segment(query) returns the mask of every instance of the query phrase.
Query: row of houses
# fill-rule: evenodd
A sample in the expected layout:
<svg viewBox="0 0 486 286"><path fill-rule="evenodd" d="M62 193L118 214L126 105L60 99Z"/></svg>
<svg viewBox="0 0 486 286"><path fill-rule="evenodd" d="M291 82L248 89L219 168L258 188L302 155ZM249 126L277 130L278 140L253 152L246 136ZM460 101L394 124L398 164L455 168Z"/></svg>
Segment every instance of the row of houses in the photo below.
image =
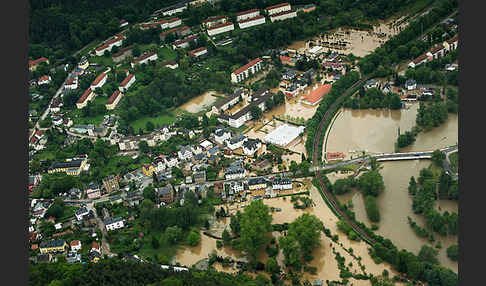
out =
<svg viewBox="0 0 486 286"><path fill-rule="evenodd" d="M111 52L112 48L116 46L121 48L124 38L125 40L125 36L121 34L117 34L115 35L106 41L100 46L95 49L95 52L96 56L103 56L106 51Z"/></svg>
<svg viewBox="0 0 486 286"><path fill-rule="evenodd" d="M457 49L458 45L458 35L457 35L452 38L442 43L437 45L425 54L421 55L415 59L411 61L408 65L408 67L413 68L420 65L445 56L447 53Z"/></svg>
<svg viewBox="0 0 486 286"><path fill-rule="evenodd" d="M270 180L261 177L257 178L249 178L248 180L240 181L235 181L229 182L224 184L223 189L221 193L221 197L224 202L230 202L234 201L237 196L241 197L244 200L246 200L246 195L252 191L261 190L266 190L266 196L272 197L276 196L279 191L284 190L291 190L293 187L292 181L290 178L280 177Z"/></svg>

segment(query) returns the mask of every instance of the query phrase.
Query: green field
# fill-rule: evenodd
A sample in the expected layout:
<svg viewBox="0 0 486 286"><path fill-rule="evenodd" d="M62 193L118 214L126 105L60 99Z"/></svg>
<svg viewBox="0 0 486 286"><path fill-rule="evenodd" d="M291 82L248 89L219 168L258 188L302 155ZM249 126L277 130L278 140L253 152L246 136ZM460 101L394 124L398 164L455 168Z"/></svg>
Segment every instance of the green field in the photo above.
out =
<svg viewBox="0 0 486 286"><path fill-rule="evenodd" d="M452 170L457 173L458 171L458 157L459 153L457 152L454 153L450 155L449 156L450 163L451 167Z"/></svg>
<svg viewBox="0 0 486 286"><path fill-rule="evenodd" d="M175 60L177 55L177 53L173 50L167 47L163 47L159 49L158 53L163 59L163 61Z"/></svg>
<svg viewBox="0 0 486 286"><path fill-rule="evenodd" d="M157 128L158 124L160 126L173 123L176 119L176 116L171 113L169 114L163 114L156 117L144 117L137 120L131 123L130 124L136 132L141 128L145 133L146 129L146 122L151 121Z"/></svg>

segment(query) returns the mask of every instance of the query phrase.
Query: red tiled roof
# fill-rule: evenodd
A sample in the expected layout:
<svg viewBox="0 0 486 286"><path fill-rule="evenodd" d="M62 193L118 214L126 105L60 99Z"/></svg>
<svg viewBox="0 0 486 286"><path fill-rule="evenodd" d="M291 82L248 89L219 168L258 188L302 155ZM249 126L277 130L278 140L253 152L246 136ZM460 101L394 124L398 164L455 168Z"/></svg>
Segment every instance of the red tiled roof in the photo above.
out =
<svg viewBox="0 0 486 286"><path fill-rule="evenodd" d="M73 78L69 78L66 82L67 85L70 85L74 83L74 79Z"/></svg>
<svg viewBox="0 0 486 286"><path fill-rule="evenodd" d="M182 20L181 19L177 17L173 18L172 18L168 20L169 23L173 23L174 22Z"/></svg>
<svg viewBox="0 0 486 286"><path fill-rule="evenodd" d="M233 23L231 22L227 22L225 23L219 24L211 27L207 29L208 31L211 30L217 29L223 27L233 25Z"/></svg>
<svg viewBox="0 0 486 286"><path fill-rule="evenodd" d="M425 54L422 55L413 60L413 63L416 64L420 63L422 61L427 58L427 55Z"/></svg>
<svg viewBox="0 0 486 286"><path fill-rule="evenodd" d="M178 46L186 42L191 41L197 38L197 35L192 35L190 36L189 36L183 39L177 41L173 43L173 45Z"/></svg>
<svg viewBox="0 0 486 286"><path fill-rule="evenodd" d="M451 44L455 42L456 41L458 41L458 35L455 35L454 37L446 41L448 44Z"/></svg>
<svg viewBox="0 0 486 286"><path fill-rule="evenodd" d="M83 103L92 92L91 88L88 88L79 99L77 102L78 103Z"/></svg>
<svg viewBox="0 0 486 286"><path fill-rule="evenodd" d="M317 102L319 100L331 90L331 84L325 84L317 88L304 97L304 100L309 101L307 102L313 103Z"/></svg>
<svg viewBox="0 0 486 286"><path fill-rule="evenodd" d="M173 28L169 30L165 31L160 34L160 36L164 36L170 33L176 32L184 27L180 28L182 27L175 27L177 28ZM186 27L188 26L183 26Z"/></svg>
<svg viewBox="0 0 486 286"><path fill-rule="evenodd" d="M273 14L269 17L273 17L272 18L288 14L290 14L295 12L295 10L286 10L288 11L284 11L277 13Z"/></svg>
<svg viewBox="0 0 486 286"><path fill-rule="evenodd" d="M120 49L118 53L112 55L112 57L116 57L120 56L124 53L132 49L134 47L131 45L129 46L128 46L124 48Z"/></svg>
<svg viewBox="0 0 486 286"><path fill-rule="evenodd" d="M45 75L41 77L40 76L39 81L45 81L49 80L50 76L49 75Z"/></svg>
<svg viewBox="0 0 486 286"><path fill-rule="evenodd" d="M106 105L107 104L112 104L119 95L120 94L119 90L115 90L108 100L107 101Z"/></svg>
<svg viewBox="0 0 486 286"><path fill-rule="evenodd" d="M96 51L100 51L107 48L110 45L120 41L124 39L124 36L121 34L116 34L115 37L109 40L104 44L96 49Z"/></svg>
<svg viewBox="0 0 486 286"><path fill-rule="evenodd" d="M202 47L195 49L188 52L189 54L194 56L195 54L201 51L206 50L207 50L206 47Z"/></svg>
<svg viewBox="0 0 486 286"><path fill-rule="evenodd" d="M91 247L92 245L92 248L100 249L100 247L98 243L94 241L93 240Z"/></svg>
<svg viewBox="0 0 486 286"><path fill-rule="evenodd" d="M214 17L210 17L204 20L203 19L203 23L206 23L215 21L221 19L226 18L226 16L212 16Z"/></svg>
<svg viewBox="0 0 486 286"><path fill-rule="evenodd" d="M125 87L128 83L134 76L133 74L129 74L121 83L120 86Z"/></svg>
<svg viewBox="0 0 486 286"><path fill-rule="evenodd" d="M252 66L258 63L259 62L261 62L261 60L260 58L256 58L245 65L241 67L232 73L236 74L235 75L239 74L244 71L251 67Z"/></svg>
<svg viewBox="0 0 486 286"><path fill-rule="evenodd" d="M34 66L42 62L44 62L48 60L47 58L43 57L40 58L35 60L29 61L29 67Z"/></svg>
<svg viewBox="0 0 486 286"><path fill-rule="evenodd" d="M328 159L344 158L344 153L340 152L333 153L329 152L327 152L326 155Z"/></svg>
<svg viewBox="0 0 486 286"><path fill-rule="evenodd" d="M264 9L266 10L266 11L277 8L289 5L291 5L287 2L284 3L276 4L268 7Z"/></svg>
<svg viewBox="0 0 486 286"><path fill-rule="evenodd" d="M291 60L291 58L286 56L280 56L280 60L283 62L290 62Z"/></svg>
<svg viewBox="0 0 486 286"><path fill-rule="evenodd" d="M259 15L257 16L243 20L239 22L240 24L243 23L249 22L261 19L261 18L265 18L265 16L263 15Z"/></svg>
<svg viewBox="0 0 486 286"><path fill-rule="evenodd" d="M120 24L126 23L128 21L121 19L120 22Z"/></svg>
<svg viewBox="0 0 486 286"><path fill-rule="evenodd" d="M152 53L148 53L139 57L134 60L135 64L137 62L139 62L152 56L156 53L154 52L150 52Z"/></svg>
<svg viewBox="0 0 486 286"><path fill-rule="evenodd" d="M92 85L96 85L100 83L106 76L106 74L105 73L101 73L92 83Z"/></svg>
<svg viewBox="0 0 486 286"><path fill-rule="evenodd" d="M443 49L445 48L442 46L444 45L440 44L438 45L431 50L431 53L434 54Z"/></svg>
<svg viewBox="0 0 486 286"><path fill-rule="evenodd" d="M31 247L32 250L34 250L38 249L38 244L32 244Z"/></svg>
<svg viewBox="0 0 486 286"><path fill-rule="evenodd" d="M80 245L81 242L78 240L74 240L70 242L71 247L72 246L76 246Z"/></svg>
<svg viewBox="0 0 486 286"><path fill-rule="evenodd" d="M236 16L239 16L252 13L257 12L260 10L258 9L252 9L244 11L237 13L236 12Z"/></svg>

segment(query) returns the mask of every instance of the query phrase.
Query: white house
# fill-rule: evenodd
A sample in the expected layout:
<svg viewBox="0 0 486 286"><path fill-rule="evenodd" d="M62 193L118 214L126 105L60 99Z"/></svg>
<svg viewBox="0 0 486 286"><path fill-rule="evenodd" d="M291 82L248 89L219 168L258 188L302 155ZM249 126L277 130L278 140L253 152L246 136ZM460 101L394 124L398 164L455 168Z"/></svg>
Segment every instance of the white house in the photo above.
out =
<svg viewBox="0 0 486 286"><path fill-rule="evenodd" d="M124 227L124 222L123 218L119 217L113 218L109 217L104 220L104 223L107 231L119 229Z"/></svg>
<svg viewBox="0 0 486 286"><path fill-rule="evenodd" d="M120 84L120 86L118 88L120 92L124 92L125 91L134 83L136 79L134 74L129 74Z"/></svg>
<svg viewBox="0 0 486 286"><path fill-rule="evenodd" d="M244 141L242 145L243 149L245 155L250 156L252 155L260 149L261 145L262 145L260 140L258 139L252 139L250 138L245 141Z"/></svg>
<svg viewBox="0 0 486 286"><path fill-rule="evenodd" d="M135 59L134 62L131 62L131 66L132 68L137 64L142 64L146 63L150 61L156 61L158 58L157 54L154 52L150 53L148 53L141 56Z"/></svg>
<svg viewBox="0 0 486 286"><path fill-rule="evenodd" d="M234 30L234 24L231 22L228 22L216 25L215 25L207 29L207 32L209 36L213 36L219 34Z"/></svg>
<svg viewBox="0 0 486 286"><path fill-rule="evenodd" d="M183 3L176 4L162 9L161 10L163 16L169 16L178 13L183 12L186 8L187 10L187 3L183 2Z"/></svg>
<svg viewBox="0 0 486 286"><path fill-rule="evenodd" d="M107 110L111 110L115 109L117 105L123 96L124 94L119 91L120 90L115 90L108 100L107 101L105 106Z"/></svg>
<svg viewBox="0 0 486 286"><path fill-rule="evenodd" d="M40 85L49 84L51 81L52 80L50 75L45 75L41 77L40 77L38 81L38 85Z"/></svg>
<svg viewBox="0 0 486 286"><path fill-rule="evenodd" d="M70 242L70 246L72 251L77 251L81 250L82 245L80 240L74 240Z"/></svg>
<svg viewBox="0 0 486 286"><path fill-rule="evenodd" d="M173 49L180 48L185 48L189 47L191 41L196 41L197 43L197 35L191 35L183 39L176 41L172 44Z"/></svg>
<svg viewBox="0 0 486 286"><path fill-rule="evenodd" d="M240 148L243 146L243 142L248 139L247 138L246 136L242 134L239 134L235 136L226 141L227 145L227 147L233 150Z"/></svg>
<svg viewBox="0 0 486 286"><path fill-rule="evenodd" d="M207 54L207 48L205 47L201 47L196 49L195 49L188 52L189 54L190 55L196 57L203 56L201 55Z"/></svg>
<svg viewBox="0 0 486 286"><path fill-rule="evenodd" d="M95 94L91 88L88 88L78 100L76 104L77 108L80 109L84 108L87 104L88 101L92 100L95 96Z"/></svg>
<svg viewBox="0 0 486 286"><path fill-rule="evenodd" d="M184 146L177 152L179 160L188 160L192 158L193 156L193 152L192 154L191 147L189 146Z"/></svg>
<svg viewBox="0 0 486 286"><path fill-rule="evenodd" d="M244 186L243 182L235 181L231 182L230 182L229 186L229 190L234 194L236 194L242 192L244 190Z"/></svg>
<svg viewBox="0 0 486 286"><path fill-rule="evenodd" d="M260 13L259 9L250 9L252 10L248 10L240 12L236 14L236 18L237 22L238 22L251 18L255 17L259 15L260 15Z"/></svg>
<svg viewBox="0 0 486 286"><path fill-rule="evenodd" d="M275 190L285 190L292 189L292 183L291 179L287 178L275 178L272 183L272 189Z"/></svg>
<svg viewBox="0 0 486 286"><path fill-rule="evenodd" d="M66 82L64 86L65 89L69 89L73 90L78 88L78 82L76 78L69 78Z"/></svg>
<svg viewBox="0 0 486 286"><path fill-rule="evenodd" d="M231 137L231 132L223 128L218 128L220 129L215 130L214 134L215 138L215 141L219 144L224 144L225 141L230 139Z"/></svg>
<svg viewBox="0 0 486 286"><path fill-rule="evenodd" d="M250 76L251 74L255 74L256 73L262 69L262 61L260 58L256 58L245 65L241 67L232 73L231 74L231 82L233 83L237 83L244 80Z"/></svg>
<svg viewBox="0 0 486 286"><path fill-rule="evenodd" d="M177 18L173 18L168 20L167 21L168 28L173 28L182 24L182 23L181 19L176 17Z"/></svg>
<svg viewBox="0 0 486 286"><path fill-rule="evenodd" d="M165 157L166 163L167 168L171 168L177 166L179 162L178 159L178 157L171 154Z"/></svg>
<svg viewBox="0 0 486 286"><path fill-rule="evenodd" d="M291 5L287 2L283 3L281 3L274 5L268 7L264 9L265 11L268 15L272 15L283 12L291 10Z"/></svg>
<svg viewBox="0 0 486 286"><path fill-rule="evenodd" d="M411 79L410 79L405 82L405 86L406 90L415 90L417 86L417 84L415 80Z"/></svg>
<svg viewBox="0 0 486 286"><path fill-rule="evenodd" d="M121 19L123 20L120 20L120 28L122 28L128 25L129 23L125 20Z"/></svg>
<svg viewBox="0 0 486 286"><path fill-rule="evenodd" d="M82 207L78 209L75 212L75 216L78 221L81 221L86 214L87 216L89 212L87 208L86 207Z"/></svg>
<svg viewBox="0 0 486 286"><path fill-rule="evenodd" d="M365 89L376 88L378 83L375 79L371 79L367 81L364 87Z"/></svg>
<svg viewBox="0 0 486 286"><path fill-rule="evenodd" d="M107 78L107 74L103 72L92 82L92 83L90 87L93 90L97 88L99 88L103 86L106 82Z"/></svg>
<svg viewBox="0 0 486 286"><path fill-rule="evenodd" d="M214 17L210 17L202 21L202 27L208 29L218 25L226 23L228 20L229 19L225 16L212 16Z"/></svg>
<svg viewBox="0 0 486 286"><path fill-rule="evenodd" d="M243 20L238 23L240 29L242 29L258 25L265 24L265 16L261 15L257 15L257 16Z"/></svg>
<svg viewBox="0 0 486 286"><path fill-rule="evenodd" d="M443 45L446 51L449 52L454 50L457 49L458 45L458 35L457 35L452 38L446 41L444 41Z"/></svg>
<svg viewBox="0 0 486 286"><path fill-rule="evenodd" d="M284 20L291 18L297 17L297 15L296 11L292 10L288 11L284 11L279 13L273 14L270 17L271 22L279 21Z"/></svg>
<svg viewBox="0 0 486 286"><path fill-rule="evenodd" d="M228 166L225 171L225 177L227 180L231 180L235 179L244 178L245 176L245 170L243 167L243 163L240 161L235 161Z"/></svg>
<svg viewBox="0 0 486 286"><path fill-rule="evenodd" d="M419 65L427 62L428 60L428 55L424 54L411 61L408 65L408 67L413 68L414 68Z"/></svg>
<svg viewBox="0 0 486 286"><path fill-rule="evenodd" d="M114 46L116 46L120 47L122 44L125 37L121 34L117 34L111 39L107 41L102 45L96 48L95 51L96 56L103 56L105 51L109 51L110 52Z"/></svg>

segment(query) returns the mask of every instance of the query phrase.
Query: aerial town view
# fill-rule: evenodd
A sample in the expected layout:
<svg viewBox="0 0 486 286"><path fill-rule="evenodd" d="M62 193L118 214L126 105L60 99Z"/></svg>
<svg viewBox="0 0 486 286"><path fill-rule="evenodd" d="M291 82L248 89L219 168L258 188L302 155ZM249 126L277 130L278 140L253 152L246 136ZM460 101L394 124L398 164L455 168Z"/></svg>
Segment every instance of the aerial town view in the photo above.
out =
<svg viewBox="0 0 486 286"><path fill-rule="evenodd" d="M458 37L458 0L215 0L67 0L63 1L29 1L29 126L28 213L29 285L239 285L458 286L458 100Z"/></svg>

